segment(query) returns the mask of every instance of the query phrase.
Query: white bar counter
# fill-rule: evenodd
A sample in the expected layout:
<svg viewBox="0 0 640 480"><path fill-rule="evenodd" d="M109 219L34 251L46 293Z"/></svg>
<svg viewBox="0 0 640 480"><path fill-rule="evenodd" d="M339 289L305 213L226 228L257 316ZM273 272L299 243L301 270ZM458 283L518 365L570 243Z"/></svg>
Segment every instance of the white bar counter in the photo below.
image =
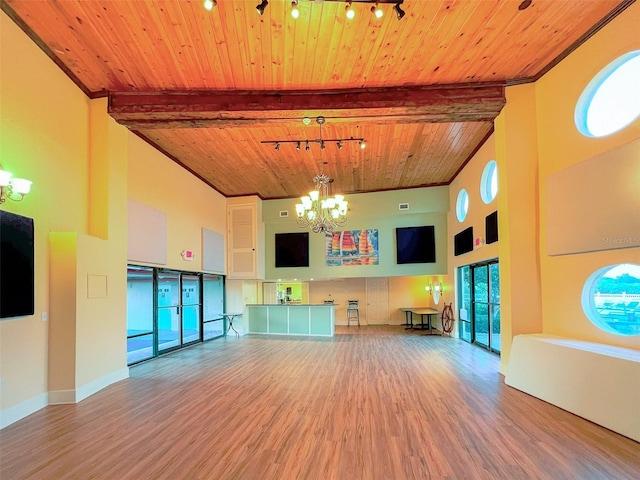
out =
<svg viewBox="0 0 640 480"><path fill-rule="evenodd" d="M311 336L334 336L335 328L335 306L331 304L274 304L270 305L246 305L248 334L261 334L294 335Z"/></svg>

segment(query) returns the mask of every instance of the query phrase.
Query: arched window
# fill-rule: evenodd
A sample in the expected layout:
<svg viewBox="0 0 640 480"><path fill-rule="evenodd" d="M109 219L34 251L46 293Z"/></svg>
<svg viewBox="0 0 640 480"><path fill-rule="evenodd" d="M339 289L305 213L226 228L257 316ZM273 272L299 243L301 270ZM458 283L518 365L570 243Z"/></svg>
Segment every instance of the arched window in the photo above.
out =
<svg viewBox="0 0 640 480"><path fill-rule="evenodd" d="M602 268L592 274L584 284L582 296L582 307L589 320L599 328L613 334L630 336L635 335L640 335L640 265L634 264L618 264Z"/></svg>
<svg viewBox="0 0 640 480"><path fill-rule="evenodd" d="M491 160L486 165L483 171L480 183L480 189L481 197L484 203L487 204L491 203L496 197L498 190L498 184L497 165L495 160Z"/></svg>
<svg viewBox="0 0 640 480"><path fill-rule="evenodd" d="M467 191L463 187L459 192L456 203L456 215L459 222L463 222L467 216L469 205L469 197Z"/></svg>
<svg viewBox="0 0 640 480"><path fill-rule="evenodd" d="M640 49L621 56L609 64L596 75L587 86L581 95L577 103L574 117L577 128L584 135L590 137L603 137L616 132L633 123L640 115Z"/></svg>

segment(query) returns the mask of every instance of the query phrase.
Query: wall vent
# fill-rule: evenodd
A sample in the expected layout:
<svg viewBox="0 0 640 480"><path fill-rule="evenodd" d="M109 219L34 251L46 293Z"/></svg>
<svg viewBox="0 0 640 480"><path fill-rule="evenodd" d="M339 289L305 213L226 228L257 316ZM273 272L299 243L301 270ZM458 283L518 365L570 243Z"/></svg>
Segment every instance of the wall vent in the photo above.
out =
<svg viewBox="0 0 640 480"><path fill-rule="evenodd" d="M286 210L282 211L279 211L279 217L284 218L282 217L287 217L289 216L289 212Z"/></svg>
<svg viewBox="0 0 640 480"><path fill-rule="evenodd" d="M409 210L409 203L400 203L399 206L399 210L401 211L405 210Z"/></svg>

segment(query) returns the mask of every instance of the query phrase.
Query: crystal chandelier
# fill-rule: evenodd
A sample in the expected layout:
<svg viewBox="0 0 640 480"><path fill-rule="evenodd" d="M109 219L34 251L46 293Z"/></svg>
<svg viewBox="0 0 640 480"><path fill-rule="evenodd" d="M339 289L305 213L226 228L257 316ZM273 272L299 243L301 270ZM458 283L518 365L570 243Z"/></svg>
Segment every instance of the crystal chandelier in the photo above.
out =
<svg viewBox="0 0 640 480"><path fill-rule="evenodd" d="M334 181L326 175L322 173L314 177L314 181L316 185L316 190L310 192L308 196L301 197L301 203L296 204L297 222L301 228L310 228L315 233L332 233L336 227L344 225L347 219L347 210L348 202L344 200L344 196L339 194L333 196L329 196L329 185Z"/></svg>

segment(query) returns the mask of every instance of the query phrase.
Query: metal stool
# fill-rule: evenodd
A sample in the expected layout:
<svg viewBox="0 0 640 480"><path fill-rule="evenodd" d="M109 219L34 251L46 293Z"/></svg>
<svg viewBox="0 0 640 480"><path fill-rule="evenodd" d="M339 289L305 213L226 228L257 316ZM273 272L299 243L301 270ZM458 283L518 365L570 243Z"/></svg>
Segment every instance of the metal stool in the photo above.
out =
<svg viewBox="0 0 640 480"><path fill-rule="evenodd" d="M357 325L360 326L359 315L358 300L348 300L347 311L347 326L349 326L351 321L357 322Z"/></svg>

